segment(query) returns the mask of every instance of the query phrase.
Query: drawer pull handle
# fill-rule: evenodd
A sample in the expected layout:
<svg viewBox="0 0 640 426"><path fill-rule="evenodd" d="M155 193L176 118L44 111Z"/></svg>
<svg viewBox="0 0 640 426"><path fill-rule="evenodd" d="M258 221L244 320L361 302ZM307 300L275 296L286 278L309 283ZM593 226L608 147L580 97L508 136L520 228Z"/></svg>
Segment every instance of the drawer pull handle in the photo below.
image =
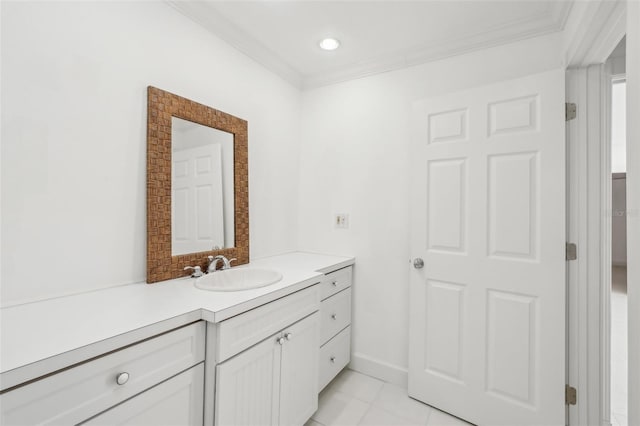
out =
<svg viewBox="0 0 640 426"><path fill-rule="evenodd" d="M292 339L292 333L288 332L290 333L286 333L284 336L287 341L293 340Z"/></svg>
<svg viewBox="0 0 640 426"><path fill-rule="evenodd" d="M335 356L331 356L330 358L330 362L333 363L335 363L336 359L336 358Z"/></svg>
<svg viewBox="0 0 640 426"><path fill-rule="evenodd" d="M276 340L278 344L283 345L285 342L285 338L281 337L280 337Z"/></svg>
<svg viewBox="0 0 640 426"><path fill-rule="evenodd" d="M331 317L334 321L335 320L337 319L337 315L336 314L332 314Z"/></svg>
<svg viewBox="0 0 640 426"><path fill-rule="evenodd" d="M116 378L116 383L119 385L123 385L127 383L130 377L129 373L125 372L121 372L123 373L118 374Z"/></svg>
<svg viewBox="0 0 640 426"><path fill-rule="evenodd" d="M338 281L334 280L333 279L332 284L334 287L337 286L337 282Z"/></svg>

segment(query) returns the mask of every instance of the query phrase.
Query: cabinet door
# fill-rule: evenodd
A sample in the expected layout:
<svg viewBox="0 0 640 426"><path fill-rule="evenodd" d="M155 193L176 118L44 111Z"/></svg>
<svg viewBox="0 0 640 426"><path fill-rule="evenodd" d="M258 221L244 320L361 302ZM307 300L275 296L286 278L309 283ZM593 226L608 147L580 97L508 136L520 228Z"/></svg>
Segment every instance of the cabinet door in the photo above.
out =
<svg viewBox="0 0 640 426"><path fill-rule="evenodd" d="M221 426L241 425L246 426L257 425L262 426L278 424L278 408L280 377L280 355L282 346L278 341L281 333L272 336L232 358L216 366L216 398L215 411L216 425Z"/></svg>
<svg viewBox="0 0 640 426"><path fill-rule="evenodd" d="M318 397L318 363L319 351L318 347L319 335L319 314L316 312L284 330L285 343L282 347L280 398L280 411L279 424L285 426L303 425L317 409Z"/></svg>
<svg viewBox="0 0 640 426"><path fill-rule="evenodd" d="M82 424L87 425L118 425L141 426L155 426L159 425L170 426L203 426L204 378L204 363L200 364L112 408Z"/></svg>

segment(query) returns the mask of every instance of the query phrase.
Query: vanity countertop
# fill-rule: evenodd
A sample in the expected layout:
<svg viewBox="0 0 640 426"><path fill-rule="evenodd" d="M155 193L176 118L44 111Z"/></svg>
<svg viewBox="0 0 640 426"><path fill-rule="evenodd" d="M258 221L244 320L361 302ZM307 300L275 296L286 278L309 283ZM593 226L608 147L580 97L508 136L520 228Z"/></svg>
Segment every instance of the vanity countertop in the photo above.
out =
<svg viewBox="0 0 640 426"><path fill-rule="evenodd" d="M15 306L1 309L0 389L5 389L84 360L200 319L212 322L219 322L238 314L320 282L324 273L351 265L355 259L346 257L297 252L253 260L248 266L275 269L283 274L282 281L265 287L235 292L216 292L197 289L192 278L187 277L153 284L137 283Z"/></svg>

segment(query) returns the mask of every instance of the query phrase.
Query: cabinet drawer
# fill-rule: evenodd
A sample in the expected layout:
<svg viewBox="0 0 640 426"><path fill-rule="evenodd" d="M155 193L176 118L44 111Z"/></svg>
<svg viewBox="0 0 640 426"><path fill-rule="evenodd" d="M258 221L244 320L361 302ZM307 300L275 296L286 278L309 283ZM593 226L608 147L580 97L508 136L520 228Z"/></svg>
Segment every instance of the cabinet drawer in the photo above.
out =
<svg viewBox="0 0 640 426"><path fill-rule="evenodd" d="M351 327L349 326L320 348L319 385L318 391L322 390L350 361L350 343L351 335L350 331Z"/></svg>
<svg viewBox="0 0 640 426"><path fill-rule="evenodd" d="M342 269L326 274L326 278L321 284L321 301L351 286L352 282L352 267L347 267Z"/></svg>
<svg viewBox="0 0 640 426"><path fill-rule="evenodd" d="M318 286L315 285L297 292L221 322L218 326L217 341L217 363L221 362L259 342L293 323L318 310L319 306L319 295Z"/></svg>
<svg viewBox="0 0 640 426"><path fill-rule="evenodd" d="M0 404L2 408L2 424L12 425L35 424L76 424L89 418L151 387L204 360L205 352L205 322L198 322L100 357L0 395ZM118 386L116 379L120 374L125 372L129 374L128 382Z"/></svg>
<svg viewBox="0 0 640 426"><path fill-rule="evenodd" d="M351 323L351 288L346 289L321 302L321 344L325 343L341 330Z"/></svg>
<svg viewBox="0 0 640 426"><path fill-rule="evenodd" d="M203 393L204 377L204 364L201 363L193 367L99 415L82 424L84 426L110 426L114 425L147 426L170 425L193 426L203 426L203 415L204 397Z"/></svg>

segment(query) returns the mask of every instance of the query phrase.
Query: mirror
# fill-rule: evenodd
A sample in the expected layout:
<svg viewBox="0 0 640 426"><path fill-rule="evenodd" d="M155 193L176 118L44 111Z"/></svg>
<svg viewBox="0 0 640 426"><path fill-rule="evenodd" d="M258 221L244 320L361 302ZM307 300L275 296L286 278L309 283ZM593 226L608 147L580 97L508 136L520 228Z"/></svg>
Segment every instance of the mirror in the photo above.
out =
<svg viewBox="0 0 640 426"><path fill-rule="evenodd" d="M233 134L172 116L172 192L171 196L172 206L172 256L210 250L217 250L235 245L234 237L233 162Z"/></svg>
<svg viewBox="0 0 640 426"><path fill-rule="evenodd" d="M188 275L183 267L199 265L206 271L207 256L220 254L230 258L238 258L233 264L243 264L249 262L248 180L247 125L246 121L210 107L150 86L148 91L147 152L147 282L151 283Z"/></svg>

